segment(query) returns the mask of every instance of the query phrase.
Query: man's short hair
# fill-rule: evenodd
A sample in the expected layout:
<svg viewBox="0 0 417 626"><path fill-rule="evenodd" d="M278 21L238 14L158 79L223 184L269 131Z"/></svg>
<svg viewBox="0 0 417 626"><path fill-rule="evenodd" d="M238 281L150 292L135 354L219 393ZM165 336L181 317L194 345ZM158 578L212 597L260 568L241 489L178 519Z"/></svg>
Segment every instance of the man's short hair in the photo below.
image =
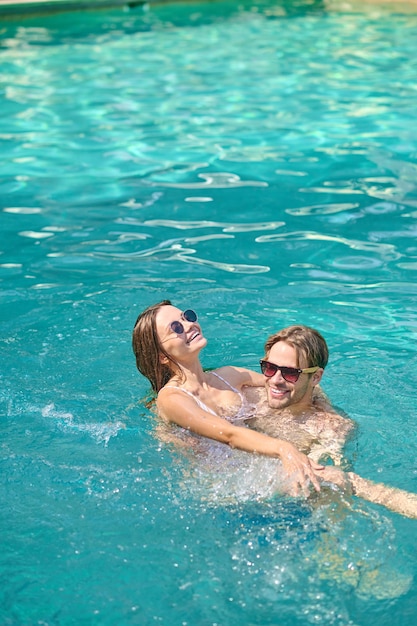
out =
<svg viewBox="0 0 417 626"><path fill-rule="evenodd" d="M311 367L318 366L324 369L327 365L329 356L327 344L322 335L316 330L307 326L299 325L294 325L283 329L269 337L265 344L265 352L267 357L274 344L283 341L292 346L296 350L297 358L297 366L300 367L301 359L305 360L301 367Z"/></svg>

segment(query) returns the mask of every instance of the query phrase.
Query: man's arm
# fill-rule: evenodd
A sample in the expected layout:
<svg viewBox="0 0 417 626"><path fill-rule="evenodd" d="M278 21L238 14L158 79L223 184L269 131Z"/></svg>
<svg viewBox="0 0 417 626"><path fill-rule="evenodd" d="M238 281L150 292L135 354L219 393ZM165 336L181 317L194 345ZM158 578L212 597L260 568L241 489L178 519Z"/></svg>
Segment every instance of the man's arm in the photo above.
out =
<svg viewBox="0 0 417 626"><path fill-rule="evenodd" d="M330 466L326 466L323 471L321 477L322 480L337 486L344 491L370 502L381 505L392 511L412 519L417 519L417 494L406 491L398 488L392 487L363 478L357 474L352 472L344 472L338 468Z"/></svg>

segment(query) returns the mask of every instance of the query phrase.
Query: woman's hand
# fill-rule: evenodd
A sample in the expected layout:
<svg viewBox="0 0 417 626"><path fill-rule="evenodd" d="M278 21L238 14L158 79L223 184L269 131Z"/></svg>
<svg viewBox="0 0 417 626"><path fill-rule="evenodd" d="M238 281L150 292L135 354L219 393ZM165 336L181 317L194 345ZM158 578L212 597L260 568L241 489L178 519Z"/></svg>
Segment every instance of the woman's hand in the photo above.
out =
<svg viewBox="0 0 417 626"><path fill-rule="evenodd" d="M287 476L288 482L288 493L292 496L297 496L301 494L308 496L310 493L310 487L312 484L316 491L320 491L320 487L318 477L325 468L307 457L306 455L298 451L291 443L287 442L281 441L281 447L280 456L284 470Z"/></svg>

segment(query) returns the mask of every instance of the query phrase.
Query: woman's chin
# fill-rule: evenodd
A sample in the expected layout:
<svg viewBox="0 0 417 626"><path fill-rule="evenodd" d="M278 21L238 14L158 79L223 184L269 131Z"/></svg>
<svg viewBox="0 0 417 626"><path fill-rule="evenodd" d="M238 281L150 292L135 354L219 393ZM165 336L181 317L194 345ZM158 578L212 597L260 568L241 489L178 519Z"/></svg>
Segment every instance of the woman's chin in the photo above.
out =
<svg viewBox="0 0 417 626"><path fill-rule="evenodd" d="M200 350L204 348L207 344L207 339L201 334L199 334L188 344L192 350L193 349Z"/></svg>

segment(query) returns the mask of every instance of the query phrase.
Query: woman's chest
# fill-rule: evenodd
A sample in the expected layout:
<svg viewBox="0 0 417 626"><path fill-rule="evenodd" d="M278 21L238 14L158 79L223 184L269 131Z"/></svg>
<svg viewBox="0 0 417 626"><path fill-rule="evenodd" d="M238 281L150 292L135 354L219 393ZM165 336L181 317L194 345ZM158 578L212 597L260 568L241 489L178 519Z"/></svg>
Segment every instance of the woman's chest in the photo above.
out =
<svg viewBox="0 0 417 626"><path fill-rule="evenodd" d="M198 396L200 403L208 407L219 416L222 417L229 418L236 414L240 410L242 403L239 394L231 390L211 389L200 392Z"/></svg>

